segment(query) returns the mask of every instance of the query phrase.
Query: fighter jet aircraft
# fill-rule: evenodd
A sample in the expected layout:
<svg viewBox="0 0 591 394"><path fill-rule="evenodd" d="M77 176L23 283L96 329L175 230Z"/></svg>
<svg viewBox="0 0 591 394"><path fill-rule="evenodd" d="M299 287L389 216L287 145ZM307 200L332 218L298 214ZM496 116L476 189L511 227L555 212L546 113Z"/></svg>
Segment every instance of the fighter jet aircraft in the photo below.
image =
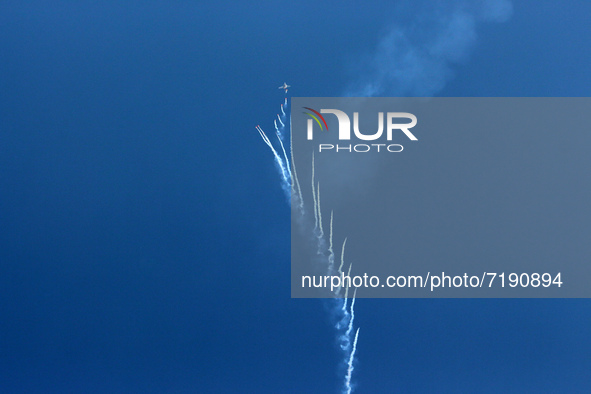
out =
<svg viewBox="0 0 591 394"><path fill-rule="evenodd" d="M289 87L291 87L291 85L289 85L284 82L285 83L281 86L277 88L280 89L284 89L286 94L287 92Z"/></svg>

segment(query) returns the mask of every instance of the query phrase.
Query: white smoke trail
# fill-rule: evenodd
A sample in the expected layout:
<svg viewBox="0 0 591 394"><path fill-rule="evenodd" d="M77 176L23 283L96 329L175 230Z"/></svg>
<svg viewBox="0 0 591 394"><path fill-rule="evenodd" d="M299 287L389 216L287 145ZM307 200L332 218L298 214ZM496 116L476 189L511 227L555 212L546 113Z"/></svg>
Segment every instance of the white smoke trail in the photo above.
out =
<svg viewBox="0 0 591 394"><path fill-rule="evenodd" d="M342 311L346 311L348 298L348 288L349 290L348 284L345 289L344 301L342 309L344 310ZM350 276L352 266L352 264L350 264L347 276L351 277Z"/></svg>
<svg viewBox="0 0 591 394"><path fill-rule="evenodd" d="M304 201L302 195L301 189L297 175L296 167L293 154L293 137L291 131L291 127L292 125L291 120L290 116L290 152L291 162L293 170L292 195L293 197L297 190L297 194L299 202L298 201L299 207L298 205L300 215L304 215ZM283 110L283 104L282 106L282 112ZM287 98L286 101L287 104Z"/></svg>
<svg viewBox="0 0 591 394"><path fill-rule="evenodd" d="M354 307L356 299L356 295L357 287L354 292L353 298L351 303L350 312L350 318L348 327L345 336L350 339L350 335L353 328L353 325L355 316L354 311Z"/></svg>
<svg viewBox="0 0 591 394"><path fill-rule="evenodd" d="M344 264L345 246L346 246L347 238L345 238L343 242L341 253L341 261L340 265L338 269L338 274L339 276L342 272L342 268Z"/></svg>
<svg viewBox="0 0 591 394"><path fill-rule="evenodd" d="M349 322L347 330L343 337L343 345L345 346L344 350L349 350L349 353L347 361L347 371L344 384L343 393L348 394L352 392L353 388L351 384L352 373L354 369L353 364L355 360L355 356L359 332L359 328L357 328L353 342L351 347L351 336L354 324L355 314L354 309L356 297L356 288L354 294L351 304Z"/></svg>
<svg viewBox="0 0 591 394"><path fill-rule="evenodd" d="M317 207L318 215L318 229L319 231L318 236L319 240L324 238L324 234L322 222L321 208L320 203L320 184L318 181L317 186L317 194L316 198L318 209Z"/></svg>
<svg viewBox="0 0 591 394"><path fill-rule="evenodd" d="M351 385L351 380L353 369L354 371L353 363L355 359L355 355L356 351L359 332L360 328L359 327L356 331L355 338L354 336L353 346L349 357L348 364L347 372L345 380L345 391L343 391L347 394L351 393L353 388Z"/></svg>
<svg viewBox="0 0 591 394"><path fill-rule="evenodd" d="M354 327L355 313L354 309L356 298L356 289L355 289L350 309L347 311L346 303L347 299L345 295L343 307L342 306L343 317L342 321L337 325L337 329L342 329L348 319L346 331L340 336L341 348L347 355L345 360L347 367L347 372L345 378L343 389L343 393L350 394L353 389L351 382L353 369L353 364L355 360L355 355L359 331L359 327L356 331L354 340L351 335ZM348 292L348 288L347 286L346 292Z"/></svg>
<svg viewBox="0 0 591 394"><path fill-rule="evenodd" d="M328 261L328 272L330 275L334 274L334 261L333 240L333 211L331 210L330 226L329 237L329 243L328 254L329 252Z"/></svg>
<svg viewBox="0 0 591 394"><path fill-rule="evenodd" d="M276 125L276 131L277 135L284 157L288 174L289 179L291 180L291 170L289 164L289 160L287 156L281 136L280 132Z"/></svg>
<svg viewBox="0 0 591 394"><path fill-rule="evenodd" d="M267 136L258 124L256 128L260 135L263 140L271 150L274 156L276 163L280 169L282 180L282 186L285 191L289 190L290 184L291 182L289 173L286 169L289 164L282 159Z"/></svg>
<svg viewBox="0 0 591 394"><path fill-rule="evenodd" d="M274 123L277 139L283 155L282 158L279 153L261 127L258 124L256 127L263 140L271 150L280 171L282 180L281 185L288 197L292 197L290 191L294 191L294 187L292 184L292 178L290 162L283 141L283 137L285 129L285 124L279 115L277 115L277 119L274 120ZM284 103L280 105L283 116L285 116L284 106L287 106L287 98L285 98ZM278 119L281 126L276 123ZM300 197L300 205L303 203ZM293 153L291 150L291 155L293 158ZM298 191L300 195L301 198L301 191ZM298 190L299 188L299 180L298 182ZM290 127L291 125L291 118L290 120ZM291 142L291 135L290 137L290 144Z"/></svg>
<svg viewBox="0 0 591 394"><path fill-rule="evenodd" d="M311 176L313 201L314 208L315 222L314 233L316 233L318 229L318 206L316 197L315 184L315 168L314 157L314 153L313 151L312 158L312 172Z"/></svg>

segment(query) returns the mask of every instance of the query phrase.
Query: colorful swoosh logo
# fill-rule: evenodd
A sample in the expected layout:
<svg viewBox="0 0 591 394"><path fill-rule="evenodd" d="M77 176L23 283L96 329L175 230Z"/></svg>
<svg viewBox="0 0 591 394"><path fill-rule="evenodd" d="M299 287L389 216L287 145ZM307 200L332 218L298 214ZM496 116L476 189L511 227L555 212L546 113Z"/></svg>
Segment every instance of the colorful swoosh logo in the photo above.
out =
<svg viewBox="0 0 591 394"><path fill-rule="evenodd" d="M328 131L328 127L326 122L324 118L320 113L313 109L308 107L303 107L303 108L313 112L314 114L308 112L304 112L304 114L306 114L312 117L319 125L322 131L323 129L323 128L322 124L318 118L318 117L321 119L325 126L327 131Z"/></svg>

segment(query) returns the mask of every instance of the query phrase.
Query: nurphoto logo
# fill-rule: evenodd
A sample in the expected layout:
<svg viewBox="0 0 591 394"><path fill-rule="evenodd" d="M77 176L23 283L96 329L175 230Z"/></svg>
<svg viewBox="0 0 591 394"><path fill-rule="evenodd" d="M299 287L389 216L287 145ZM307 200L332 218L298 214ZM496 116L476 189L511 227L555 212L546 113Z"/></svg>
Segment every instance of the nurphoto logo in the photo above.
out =
<svg viewBox="0 0 591 394"><path fill-rule="evenodd" d="M316 123L321 131L328 131L328 126L326 121L322 114L332 114L336 116L338 123L338 137L339 141L351 141L351 122L349 116L343 111L336 109L320 109L320 112L308 107L302 107L311 112L303 112L311 117L307 122L307 140L314 140L314 124ZM387 112L386 117L386 140L391 142L395 131L400 131L413 142L418 140L410 129L417 125L417 117L413 114L405 112ZM336 144L327 144L323 143L318 146L319 152L327 151L342 152L356 152L361 153L373 150L381 151L396 152L402 152L403 146L399 144L388 144L382 143L346 145ZM381 138L384 132L384 112L378 112L378 131L368 134L362 133L359 128L359 112L353 112L353 133L356 138L363 141L375 141ZM399 123L400 119L406 119L411 121L404 123Z"/></svg>

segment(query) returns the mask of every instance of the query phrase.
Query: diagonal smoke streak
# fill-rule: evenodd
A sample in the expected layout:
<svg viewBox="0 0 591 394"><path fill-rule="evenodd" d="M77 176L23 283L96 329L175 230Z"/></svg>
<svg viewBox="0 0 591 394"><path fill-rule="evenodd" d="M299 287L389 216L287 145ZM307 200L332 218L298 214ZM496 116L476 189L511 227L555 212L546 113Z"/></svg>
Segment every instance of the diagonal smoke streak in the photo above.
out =
<svg viewBox="0 0 591 394"><path fill-rule="evenodd" d="M333 212L331 209L330 226L329 234L328 261L328 270L327 270L330 275L332 275L334 271L334 261L333 240Z"/></svg>
<svg viewBox="0 0 591 394"><path fill-rule="evenodd" d="M294 159L293 154L293 137L291 131L290 134L290 154L293 171L292 194L292 200L296 195L296 190L297 192L299 213L302 217L304 214L304 203L298 177L297 178L297 173ZM290 131L292 125L290 116ZM281 107L283 112L283 104ZM287 98L286 101L287 104ZM293 205L293 199L292 202Z"/></svg>
<svg viewBox="0 0 591 394"><path fill-rule="evenodd" d="M322 222L321 208L320 203L320 184L318 181L316 190L317 194L316 199L317 203L318 219L318 228L319 232L317 236L318 236L318 238L323 240L324 238L324 234Z"/></svg>
<svg viewBox="0 0 591 394"><path fill-rule="evenodd" d="M353 346L349 357L348 364L347 372L345 380L345 387L346 391L345 392L346 394L350 394L351 393L353 388L351 384L351 380L353 369L354 371L353 362L354 362L357 345L358 337L360 328L359 327L356 331L355 338L354 336Z"/></svg>
<svg viewBox="0 0 591 394"><path fill-rule="evenodd" d="M275 125L277 137L278 140L284 156L285 164L285 168L287 169L288 177L291 183L291 170L289 164L289 160L287 156L286 150L285 150L280 131L277 127L276 123ZM284 127L283 123L281 127Z"/></svg>
<svg viewBox="0 0 591 394"><path fill-rule="evenodd" d="M293 193L289 192L294 190L294 186L292 183L292 178L290 162L284 146L283 139L285 128L285 123L278 114L276 119L274 121L276 135L283 157L281 157L278 151L259 125L255 126L264 142L269 147L273 154L281 176L281 185L289 199ZM286 116L284 108L288 105L287 98L285 98L284 103L281 104L281 110L284 118ZM301 199L301 190L299 193L300 199L299 203L302 210L303 208L303 202ZM278 119L281 126L276 123ZM292 158L294 153L290 151ZM290 140L290 149L291 147L291 138ZM297 183L299 189L299 180ZM291 125L291 118L290 120L290 127Z"/></svg>
<svg viewBox="0 0 591 394"><path fill-rule="evenodd" d="M346 311L348 298L348 294L349 286L347 285L345 289L345 293L344 297L343 308L342 306L343 311ZM351 265L350 263L349 268L347 275L349 278L351 273L352 263Z"/></svg>
<svg viewBox="0 0 591 394"><path fill-rule="evenodd" d="M343 242L341 253L341 261L340 265L338 269L338 275L341 275L342 271L342 268L344 264L345 246L346 246L347 238L345 238Z"/></svg>
<svg viewBox="0 0 591 394"><path fill-rule="evenodd" d="M291 182L289 174L287 170L288 163L283 160L278 153L269 139L260 126L255 127L263 140L271 150L274 156L276 163L280 169L282 180L281 184L283 189L287 192L289 190L289 186Z"/></svg>
<svg viewBox="0 0 591 394"><path fill-rule="evenodd" d="M312 188L313 202L314 208L315 222L314 233L316 233L318 229L318 207L315 188L315 169L314 156L314 152L312 155L312 175L311 173Z"/></svg>
<svg viewBox="0 0 591 394"><path fill-rule="evenodd" d="M355 288L353 298L351 303L350 312L350 316L349 324L347 330L345 334L347 338L350 338L350 335L353 328L354 318L355 318L354 311L354 307L356 298L356 294L357 288Z"/></svg>

